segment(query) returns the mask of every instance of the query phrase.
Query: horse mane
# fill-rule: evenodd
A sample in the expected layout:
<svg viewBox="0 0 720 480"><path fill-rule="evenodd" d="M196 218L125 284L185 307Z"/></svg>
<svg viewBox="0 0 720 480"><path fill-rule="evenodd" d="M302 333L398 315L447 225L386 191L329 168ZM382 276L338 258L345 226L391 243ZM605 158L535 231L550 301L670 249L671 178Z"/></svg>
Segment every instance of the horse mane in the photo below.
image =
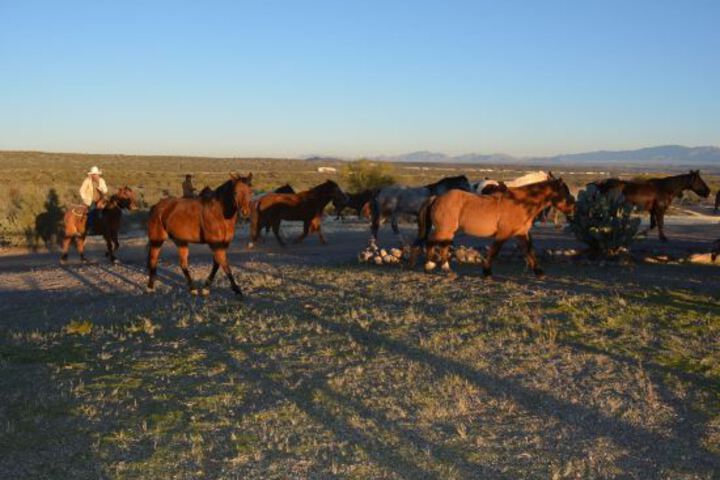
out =
<svg viewBox="0 0 720 480"><path fill-rule="evenodd" d="M329 191L330 190L338 187L337 183L329 179L324 182L311 188L307 191L308 193L312 192L312 193Z"/></svg>
<svg viewBox="0 0 720 480"><path fill-rule="evenodd" d="M445 177L436 182L425 185L423 187L432 190L436 189L435 188L441 184L450 182L456 180L460 180L464 179L469 182L466 175L459 175L457 176Z"/></svg>
<svg viewBox="0 0 720 480"><path fill-rule="evenodd" d="M229 218L233 216L237 207L235 203L235 193L234 188L235 180L229 179L215 189L213 190L209 187L205 187L200 194L200 198L203 203L208 203L214 201L218 201L222 203L223 209L223 214L225 218Z"/></svg>
<svg viewBox="0 0 720 480"><path fill-rule="evenodd" d="M272 192L276 193L296 193L293 187L288 183L285 184L277 188Z"/></svg>

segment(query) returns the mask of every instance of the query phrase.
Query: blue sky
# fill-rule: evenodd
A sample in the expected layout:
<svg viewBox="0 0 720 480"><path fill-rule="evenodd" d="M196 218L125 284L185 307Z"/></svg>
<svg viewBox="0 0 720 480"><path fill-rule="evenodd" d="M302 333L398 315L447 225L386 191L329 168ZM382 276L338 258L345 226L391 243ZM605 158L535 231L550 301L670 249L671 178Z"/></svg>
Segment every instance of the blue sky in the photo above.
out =
<svg viewBox="0 0 720 480"><path fill-rule="evenodd" d="M50 151L292 156L314 154L353 156L402 153L417 150L538 155L668 144L719 145L720 133L720 2L714 0L550 1L293 1L179 2L0 0L0 149L26 149Z"/></svg>

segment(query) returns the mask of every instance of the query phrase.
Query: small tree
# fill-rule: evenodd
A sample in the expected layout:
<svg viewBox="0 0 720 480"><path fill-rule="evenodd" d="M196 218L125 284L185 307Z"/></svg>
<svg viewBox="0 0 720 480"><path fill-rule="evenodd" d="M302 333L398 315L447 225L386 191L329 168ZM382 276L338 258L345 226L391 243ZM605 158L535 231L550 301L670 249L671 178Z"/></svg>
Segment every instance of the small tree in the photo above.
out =
<svg viewBox="0 0 720 480"><path fill-rule="evenodd" d="M569 223L568 227L574 234L576 238L589 246L593 254L607 257L618 255L629 249L637 233L641 220L630 215L634 209L633 205L626 201L622 194L613 192L602 194L596 186L591 184L586 189L579 192L575 207L575 213Z"/></svg>
<svg viewBox="0 0 720 480"><path fill-rule="evenodd" d="M394 169L391 164L380 162L373 162L363 159L346 164L343 166L340 173L342 181L349 191L357 192L369 189L379 188L391 185L397 183L394 174Z"/></svg>

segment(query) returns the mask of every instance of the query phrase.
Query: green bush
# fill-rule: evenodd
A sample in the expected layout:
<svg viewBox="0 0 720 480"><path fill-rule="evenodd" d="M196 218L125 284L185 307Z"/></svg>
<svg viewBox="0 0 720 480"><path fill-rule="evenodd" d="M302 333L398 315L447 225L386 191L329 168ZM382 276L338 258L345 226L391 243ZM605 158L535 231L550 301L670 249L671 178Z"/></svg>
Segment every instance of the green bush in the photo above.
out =
<svg viewBox="0 0 720 480"><path fill-rule="evenodd" d="M394 168L391 164L379 162L372 162L364 159L353 162L347 164L342 168L340 173L342 182L348 191L357 192L369 189L374 189L392 185L397 183L394 172Z"/></svg>
<svg viewBox="0 0 720 480"><path fill-rule="evenodd" d="M637 233L641 220L640 218L631 216L634 207L624 199L623 194L613 193L602 194L595 185L590 184L585 190L580 191L576 202L574 215L571 219L568 226L577 239L588 245L593 254L603 256L614 256L628 251Z"/></svg>

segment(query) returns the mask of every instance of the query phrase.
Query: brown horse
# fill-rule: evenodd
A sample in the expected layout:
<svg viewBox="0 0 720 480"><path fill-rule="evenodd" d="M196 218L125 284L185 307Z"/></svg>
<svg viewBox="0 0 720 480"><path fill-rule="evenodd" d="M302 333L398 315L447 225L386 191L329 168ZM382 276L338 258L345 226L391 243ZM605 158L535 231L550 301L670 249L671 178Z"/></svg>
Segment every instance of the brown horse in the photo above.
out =
<svg viewBox="0 0 720 480"><path fill-rule="evenodd" d="M86 261L84 254L86 235L103 235L107 248L106 255L114 264L117 260L115 254L119 248L118 234L120 229L123 209L133 210L137 208L134 193L130 187L125 186L118 189L117 193L107 197L102 197L97 203L97 215L91 232L87 232L87 221L89 210L85 205L73 206L64 214L64 235L62 243L61 263L67 260L70 243L74 239L76 248L82 261Z"/></svg>
<svg viewBox="0 0 720 480"><path fill-rule="evenodd" d="M720 190L717 191L715 201L714 208L714 213L717 213L720 208Z"/></svg>
<svg viewBox="0 0 720 480"><path fill-rule="evenodd" d="M685 190L689 190L706 199L710 193L710 189L700 176L699 170L691 170L690 173L662 178L657 178L640 181L626 181L615 178L611 178L595 183L601 193L613 192L622 193L627 201L633 204L639 209L650 213L650 226L648 230L658 227L659 239L664 242L668 240L664 233L664 214L670 206L674 198L680 197Z"/></svg>
<svg viewBox="0 0 720 480"><path fill-rule="evenodd" d="M336 218L341 220L345 218L342 214L343 210L348 209L354 210L357 213L358 217L365 216L365 218L369 218L370 210L369 202L377 191L377 190L366 189L360 192L347 194L347 202L343 204L333 201L333 205L335 209Z"/></svg>
<svg viewBox="0 0 720 480"><path fill-rule="evenodd" d="M435 268L435 249L439 247L439 259L443 270L449 271L449 248L457 231L462 230L467 234L478 237L495 237L484 260L483 269L485 276L491 275L491 263L509 237L515 237L524 249L528 264L536 275L542 276L543 272L538 266L529 232L535 218L542 210L551 205L568 215L574 210L575 201L565 183L560 178L506 190L490 195L479 195L458 190L452 190L440 196L428 200L422 207L419 218L419 232L416 248L425 243L426 249L426 272Z"/></svg>
<svg viewBox="0 0 720 480"><path fill-rule="evenodd" d="M279 244L285 247L285 241L281 238L279 228L282 221L303 221L303 232L293 243L300 243L310 232L317 232L321 243L325 244L326 242L321 230L321 220L323 212L328 203L335 201L342 203L347 202L347 196L334 181L328 180L323 183L308 190L293 194L269 193L260 198L252 210L249 247L252 248L253 244L258 241L262 227L270 226Z"/></svg>
<svg viewBox="0 0 720 480"><path fill-rule="evenodd" d="M245 178L232 173L230 179L214 190L205 190L200 198L179 198L171 197L163 199L151 209L147 232L149 241L148 263L149 279L147 289L153 292L157 271L157 265L162 245L169 238L176 244L181 268L186 279L191 293L198 294L188 268L189 243L203 243L209 245L213 253L213 266L210 274L206 280L202 293L207 294L219 267L222 267L230 282L232 290L240 296L242 293L234 278L227 260L226 252L234 236L238 213L246 217L250 214L250 206L252 173Z"/></svg>

